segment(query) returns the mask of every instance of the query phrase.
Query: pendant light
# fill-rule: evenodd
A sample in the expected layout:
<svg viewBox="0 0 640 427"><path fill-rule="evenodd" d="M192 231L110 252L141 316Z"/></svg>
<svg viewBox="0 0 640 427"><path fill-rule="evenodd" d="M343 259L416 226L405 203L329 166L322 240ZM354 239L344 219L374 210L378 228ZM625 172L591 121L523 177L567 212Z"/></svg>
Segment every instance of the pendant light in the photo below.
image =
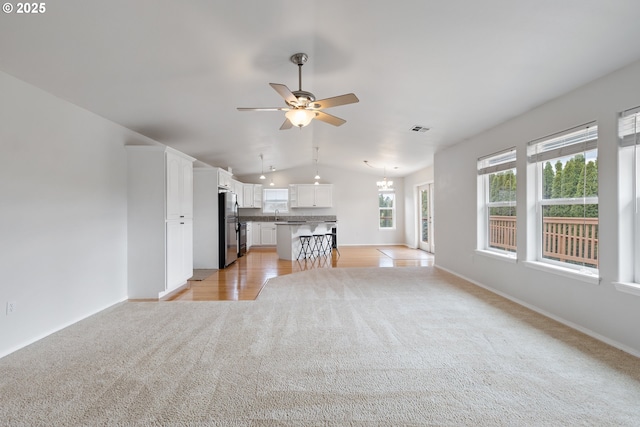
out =
<svg viewBox="0 0 640 427"><path fill-rule="evenodd" d="M273 173L276 169L274 168L276 167L270 166L271 177L270 184L268 185L273 186L275 185L273 179Z"/></svg>
<svg viewBox="0 0 640 427"><path fill-rule="evenodd" d="M263 154L260 154L261 164L261 174L259 178L261 180L267 179L266 178L265 174L264 176L263 158Z"/></svg>
<svg viewBox="0 0 640 427"><path fill-rule="evenodd" d="M388 181L386 175L386 165L384 168L384 174L383 181L377 181L378 190L380 191L391 190L393 187L393 181Z"/></svg>
<svg viewBox="0 0 640 427"><path fill-rule="evenodd" d="M314 184L316 185L320 185L319 184L318 180L322 178L319 176L318 167L318 162L319 158L318 155L319 147L315 147L316 153L315 159L316 169L316 174L314 178L316 180Z"/></svg>

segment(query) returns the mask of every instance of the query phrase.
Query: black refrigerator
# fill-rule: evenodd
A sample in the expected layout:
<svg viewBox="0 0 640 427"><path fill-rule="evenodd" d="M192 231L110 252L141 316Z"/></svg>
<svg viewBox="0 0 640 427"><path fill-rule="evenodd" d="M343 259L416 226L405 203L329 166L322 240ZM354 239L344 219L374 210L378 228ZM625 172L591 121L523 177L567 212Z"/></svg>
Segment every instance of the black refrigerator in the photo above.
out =
<svg viewBox="0 0 640 427"><path fill-rule="evenodd" d="M219 213L218 217L219 223L219 268L224 268L236 261L238 254L238 213L237 194L230 192L221 192L218 196L219 198L218 203Z"/></svg>

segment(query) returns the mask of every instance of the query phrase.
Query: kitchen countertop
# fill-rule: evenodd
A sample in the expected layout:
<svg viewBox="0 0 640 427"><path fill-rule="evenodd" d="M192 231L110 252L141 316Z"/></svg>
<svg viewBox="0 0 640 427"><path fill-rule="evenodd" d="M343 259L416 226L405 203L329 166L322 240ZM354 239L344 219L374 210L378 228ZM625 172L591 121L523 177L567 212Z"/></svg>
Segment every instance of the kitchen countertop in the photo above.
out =
<svg viewBox="0 0 640 427"><path fill-rule="evenodd" d="M337 219L335 215L312 216L308 215L300 215L280 216L280 214L277 218L274 216L239 216L239 222L274 222L280 224L309 223L337 222Z"/></svg>

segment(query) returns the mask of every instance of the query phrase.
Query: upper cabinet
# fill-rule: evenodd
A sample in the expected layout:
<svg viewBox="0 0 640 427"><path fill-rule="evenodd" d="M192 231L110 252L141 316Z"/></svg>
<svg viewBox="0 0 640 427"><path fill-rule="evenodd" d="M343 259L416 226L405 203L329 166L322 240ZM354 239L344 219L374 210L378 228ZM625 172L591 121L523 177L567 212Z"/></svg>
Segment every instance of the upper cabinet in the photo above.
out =
<svg viewBox="0 0 640 427"><path fill-rule="evenodd" d="M303 208L312 207L319 208L332 207L332 196L333 184L321 184L317 185L313 184L294 184L290 186L290 206L293 208Z"/></svg>
<svg viewBox="0 0 640 427"><path fill-rule="evenodd" d="M262 208L262 190L263 186L260 184L244 184L242 196L243 200L243 207L248 208Z"/></svg>
<svg viewBox="0 0 640 427"><path fill-rule="evenodd" d="M244 184L239 181L232 179L231 182L231 191L236 194L237 194L237 199L238 207L245 207L244 202L243 196L244 190Z"/></svg>
<svg viewBox="0 0 640 427"><path fill-rule="evenodd" d="M219 168L218 171L218 187L227 189L231 190L232 188L232 174L229 172L223 169Z"/></svg>
<svg viewBox="0 0 640 427"><path fill-rule="evenodd" d="M193 164L191 160L172 152L166 151L166 219L170 220L172 219L193 218Z"/></svg>

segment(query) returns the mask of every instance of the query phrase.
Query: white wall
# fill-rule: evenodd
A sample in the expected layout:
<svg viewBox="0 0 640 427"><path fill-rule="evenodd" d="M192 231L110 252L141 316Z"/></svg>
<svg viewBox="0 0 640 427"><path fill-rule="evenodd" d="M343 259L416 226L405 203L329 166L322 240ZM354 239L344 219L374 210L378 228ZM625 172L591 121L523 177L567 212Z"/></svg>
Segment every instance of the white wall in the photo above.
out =
<svg viewBox="0 0 640 427"><path fill-rule="evenodd" d="M5 74L0 74L0 249L0 357L25 345L126 298L127 294L127 227L126 154L123 146L134 133ZM5 314L7 301L17 302L17 310L9 316Z"/></svg>
<svg viewBox="0 0 640 427"><path fill-rule="evenodd" d="M393 178L398 204L396 213L397 221L395 230L379 230L378 209L378 193L376 182L381 180L382 176L378 175L349 171L320 164L319 171L322 178L319 183L333 184L333 208L313 209L293 209L288 215L336 215L338 220L339 245L404 244L405 211L404 202L404 180L400 178ZM267 185L272 177L276 187L285 187L291 184L314 183L315 166L311 164L309 166L273 172L268 174L266 182L260 182L257 176L239 176L239 180L246 183L260 183ZM240 212L255 211L256 216L260 214L260 209L244 209Z"/></svg>
<svg viewBox="0 0 640 427"><path fill-rule="evenodd" d="M438 246L436 257L437 265L510 297L601 339L640 356L640 335L636 326L640 323L640 297L617 291L612 283L619 279L619 243L617 114L622 111L640 105L640 61L554 100L518 117L436 154L435 161L435 214L438 221L435 231ZM527 222L536 221L532 200L527 198L526 187L533 187L526 177L526 142L594 120L598 121L599 131L600 276L602 281L597 285L530 268L521 262L512 263L475 254L477 230L476 162L478 158L513 146L517 146L518 188L518 261L535 259L533 237L528 235Z"/></svg>

